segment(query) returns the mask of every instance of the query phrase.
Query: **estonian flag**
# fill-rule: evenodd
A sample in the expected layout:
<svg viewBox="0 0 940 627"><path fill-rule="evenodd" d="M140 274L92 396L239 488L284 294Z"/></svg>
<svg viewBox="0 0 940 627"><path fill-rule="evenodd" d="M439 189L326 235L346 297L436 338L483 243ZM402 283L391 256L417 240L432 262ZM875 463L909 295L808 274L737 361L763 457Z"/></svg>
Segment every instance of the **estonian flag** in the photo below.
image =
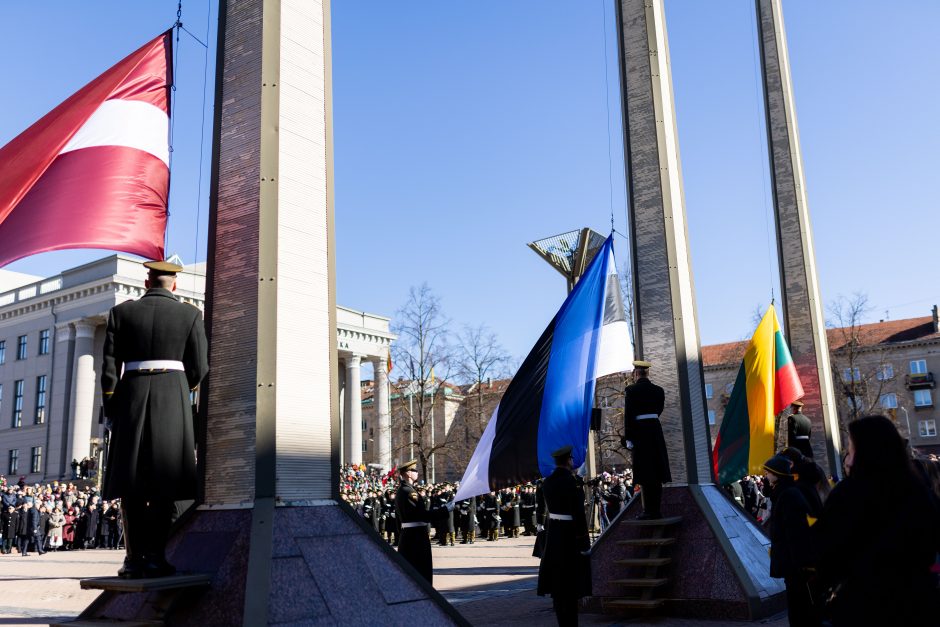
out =
<svg viewBox="0 0 940 627"><path fill-rule="evenodd" d="M565 445L571 445L575 466L580 466L585 460L596 378L631 368L633 355L614 255L611 235L606 241L514 376L482 435L455 496L456 501L550 475L554 468L551 452Z"/></svg>

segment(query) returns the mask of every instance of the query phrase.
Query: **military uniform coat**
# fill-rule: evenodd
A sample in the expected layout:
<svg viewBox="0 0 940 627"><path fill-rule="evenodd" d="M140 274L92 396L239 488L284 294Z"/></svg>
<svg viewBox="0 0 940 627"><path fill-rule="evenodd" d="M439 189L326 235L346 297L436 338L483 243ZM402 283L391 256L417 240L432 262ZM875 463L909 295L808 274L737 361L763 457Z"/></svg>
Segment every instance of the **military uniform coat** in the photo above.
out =
<svg viewBox="0 0 940 627"><path fill-rule="evenodd" d="M797 449L805 456L811 459L813 458L813 452L810 443L810 439L812 428L810 419L802 413L792 414L787 418L787 445Z"/></svg>
<svg viewBox="0 0 940 627"><path fill-rule="evenodd" d="M197 483L194 437L190 393L208 373L207 346L201 312L191 305L180 303L168 289L150 289L140 300L122 303L111 309L105 338L102 388L106 398L105 412L111 423L111 439L103 495L107 500L139 494L170 500L195 499ZM121 376L121 367L130 361L174 360L183 362L185 371L146 372L130 371Z"/></svg>
<svg viewBox="0 0 940 627"><path fill-rule="evenodd" d="M584 508L584 492L568 468L557 467L542 483L542 493L549 514L566 514L572 516L572 521L552 519L547 520L547 535L539 569L537 591L538 596L550 595L557 597L573 596L577 598L591 595L591 578L589 558L580 552L589 550L590 545Z"/></svg>
<svg viewBox="0 0 940 627"><path fill-rule="evenodd" d="M672 481L666 444L659 419L647 419L637 420L636 416L647 414L661 415L664 408L664 390L646 378L642 378L625 388L625 412L624 432L625 438L633 442L633 481L641 485L645 483L666 483Z"/></svg>
<svg viewBox="0 0 940 627"><path fill-rule="evenodd" d="M415 527L401 528L398 549L399 554L403 557L431 584L433 579L433 569L431 553L431 548L427 524ZM395 507L400 525L415 522L431 523L446 519L449 513L446 508L428 510L423 500L411 484L403 482L398 489L395 499Z"/></svg>

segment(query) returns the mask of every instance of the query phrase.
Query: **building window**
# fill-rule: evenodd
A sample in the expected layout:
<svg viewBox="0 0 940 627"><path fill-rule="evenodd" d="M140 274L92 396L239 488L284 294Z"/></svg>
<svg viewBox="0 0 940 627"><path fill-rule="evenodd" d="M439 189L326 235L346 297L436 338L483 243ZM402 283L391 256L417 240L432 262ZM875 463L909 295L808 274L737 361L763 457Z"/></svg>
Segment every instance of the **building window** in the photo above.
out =
<svg viewBox="0 0 940 627"><path fill-rule="evenodd" d="M14 401L12 423L12 428L17 428L21 426L22 422L23 397L24 391L24 380L17 380L14 384Z"/></svg>
<svg viewBox="0 0 940 627"><path fill-rule="evenodd" d="M18 337L17 346L17 351L16 360L25 360L27 357L27 335L23 335Z"/></svg>
<svg viewBox="0 0 940 627"><path fill-rule="evenodd" d="M713 389L713 385L711 384L706 383L705 386L705 395L706 399L712 399L714 395Z"/></svg>
<svg viewBox="0 0 940 627"><path fill-rule="evenodd" d="M914 401L915 407L927 407L933 405L932 396L930 390L925 389L923 390L914 390Z"/></svg>
<svg viewBox="0 0 940 627"><path fill-rule="evenodd" d="M9 451L8 464L8 474L13 475L17 474L18 470L18 449L14 449Z"/></svg>
<svg viewBox="0 0 940 627"><path fill-rule="evenodd" d="M846 400L849 409L853 411L860 412L864 411L864 400L859 396L847 395Z"/></svg>
<svg viewBox="0 0 940 627"><path fill-rule="evenodd" d="M0 340L0 365L2 365L5 361L5 340Z"/></svg>
<svg viewBox="0 0 940 627"><path fill-rule="evenodd" d="M708 424L711 425L715 425L716 423L716 411L714 410L709 409L707 413L708 417Z"/></svg>
<svg viewBox="0 0 940 627"><path fill-rule="evenodd" d="M724 389L726 394L729 395L732 393L734 387L734 383L730 383L726 384Z"/></svg>
<svg viewBox="0 0 940 627"><path fill-rule="evenodd" d="M362 451L363 453L367 452L367 440L363 440L362 443Z"/></svg>
<svg viewBox="0 0 940 627"><path fill-rule="evenodd" d="M898 406L897 395L894 393L890 393L881 395L880 400L881 407L885 409L896 409Z"/></svg>
<svg viewBox="0 0 940 627"><path fill-rule="evenodd" d="M923 420L919 421L919 433L920 437L935 437L937 434L936 424L936 420L930 419L932 420Z"/></svg>
<svg viewBox="0 0 940 627"><path fill-rule="evenodd" d="M366 431L367 429L367 423L365 419L364 418L361 422L361 429L362 431Z"/></svg>
<svg viewBox="0 0 940 627"><path fill-rule="evenodd" d="M876 375L877 380L882 381L886 381L894 378L894 372L892 364L882 364L879 369Z"/></svg>
<svg viewBox="0 0 940 627"><path fill-rule="evenodd" d="M46 396L46 375L40 375L36 381L36 410L34 424L43 424L45 418Z"/></svg>
<svg viewBox="0 0 940 627"><path fill-rule="evenodd" d="M31 447L31 473L37 473L41 472L42 447Z"/></svg>
<svg viewBox="0 0 940 627"><path fill-rule="evenodd" d="M843 372L843 380L847 382L854 381L861 381L861 376L860 371L858 367L852 368L845 368Z"/></svg>
<svg viewBox="0 0 940 627"><path fill-rule="evenodd" d="M50 346L50 329L40 330L39 337L39 348L38 355L45 355L49 354Z"/></svg>
<svg viewBox="0 0 940 627"><path fill-rule="evenodd" d="M910 363L910 374L926 374L927 372L926 360L911 360Z"/></svg>

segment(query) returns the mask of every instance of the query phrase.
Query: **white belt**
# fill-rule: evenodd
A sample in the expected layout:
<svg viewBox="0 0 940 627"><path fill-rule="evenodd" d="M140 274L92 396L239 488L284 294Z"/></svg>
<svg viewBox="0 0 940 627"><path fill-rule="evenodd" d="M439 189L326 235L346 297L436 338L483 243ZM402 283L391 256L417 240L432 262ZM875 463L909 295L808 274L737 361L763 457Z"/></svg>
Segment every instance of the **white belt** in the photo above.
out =
<svg viewBox="0 0 940 627"><path fill-rule="evenodd" d="M184 371L184 366L182 362L177 360L148 360L144 361L126 362L124 366L125 371L155 371L159 370L164 371L172 370L177 371Z"/></svg>
<svg viewBox="0 0 940 627"><path fill-rule="evenodd" d="M799 435L794 437L796 438L794 439L807 440L808 440L810 436L806 435Z"/></svg>
<svg viewBox="0 0 940 627"><path fill-rule="evenodd" d="M572 521L573 519L572 515L549 513L549 519L568 521Z"/></svg>
<svg viewBox="0 0 940 627"><path fill-rule="evenodd" d="M424 522L408 522L400 524L402 528L410 528L427 527L428 523Z"/></svg>
<svg viewBox="0 0 940 627"><path fill-rule="evenodd" d="M640 414L642 415L638 415L634 418L637 420L652 419L658 419L660 415L656 414Z"/></svg>

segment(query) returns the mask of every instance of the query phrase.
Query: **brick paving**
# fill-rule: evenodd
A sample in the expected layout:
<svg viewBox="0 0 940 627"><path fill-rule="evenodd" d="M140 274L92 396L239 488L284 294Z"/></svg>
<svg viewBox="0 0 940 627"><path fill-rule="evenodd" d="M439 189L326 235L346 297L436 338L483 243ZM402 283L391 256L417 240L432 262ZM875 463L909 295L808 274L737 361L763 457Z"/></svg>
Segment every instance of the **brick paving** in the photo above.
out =
<svg viewBox="0 0 940 627"><path fill-rule="evenodd" d="M550 599L535 595L538 560L531 557L532 537L447 547L434 546L435 586L472 624L481 626L520 625L539 627L556 625ZM16 554L0 555L0 626L19 625L38 625L77 616L99 593L79 589L78 579L86 577L113 575L122 563L123 551L109 550L89 550L22 556ZM663 618L627 619L595 614L581 614L580 623L587 626L670 627L713 627L751 625L787 627L785 615L752 623L733 621Z"/></svg>

